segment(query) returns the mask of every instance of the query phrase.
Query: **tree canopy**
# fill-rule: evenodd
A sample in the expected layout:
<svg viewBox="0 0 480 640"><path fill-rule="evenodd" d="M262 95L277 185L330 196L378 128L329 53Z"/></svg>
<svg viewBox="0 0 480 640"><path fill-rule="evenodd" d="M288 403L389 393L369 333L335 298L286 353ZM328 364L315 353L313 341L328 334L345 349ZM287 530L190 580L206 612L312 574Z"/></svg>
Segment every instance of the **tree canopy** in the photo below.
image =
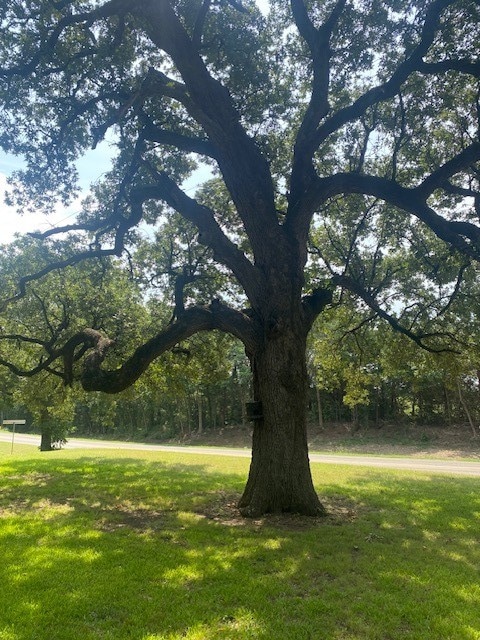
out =
<svg viewBox="0 0 480 640"><path fill-rule="evenodd" d="M458 339L448 326L448 311L475 276L480 255L480 64L478 60L480 5L474 0L398 0L270 1L268 14L263 16L253 0L15 0L0 7L3 38L0 47L0 143L5 150L23 156L26 167L15 174L11 201L23 210L52 208L54 201L68 202L76 193L76 158L107 138L115 153L112 171L96 184L75 223L36 236L41 245L59 251L53 259L49 249L39 263L5 288L3 311L27 297L32 283L52 272L115 256L133 262L142 257L139 234L148 225L162 225L154 250L148 248L152 278L169 279L174 300L171 318L128 353L115 354L115 342L104 332L86 325L71 335L59 334L30 370L47 369L55 359L64 362L56 371L68 383L78 378L85 389L115 393L133 384L158 356L199 331L219 329L241 340L252 363L254 400L258 403L250 475L240 506L246 515L286 510L315 514L324 512L311 484L305 434L306 338L315 320L328 305L354 295L358 303L428 350L453 350ZM186 180L198 167L209 170L213 180L189 196Z"/></svg>

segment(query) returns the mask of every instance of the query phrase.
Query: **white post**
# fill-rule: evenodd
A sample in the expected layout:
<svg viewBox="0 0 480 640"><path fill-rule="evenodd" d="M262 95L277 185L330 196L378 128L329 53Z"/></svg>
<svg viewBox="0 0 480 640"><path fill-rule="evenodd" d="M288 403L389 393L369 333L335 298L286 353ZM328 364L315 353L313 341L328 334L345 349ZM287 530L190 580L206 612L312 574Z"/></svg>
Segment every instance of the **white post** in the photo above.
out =
<svg viewBox="0 0 480 640"><path fill-rule="evenodd" d="M27 420L18 419L14 419L16 420L4 420L3 422L3 426L7 425L11 425L13 426L12 431L12 436L11 453L13 453L15 434L15 429L16 425L25 424Z"/></svg>

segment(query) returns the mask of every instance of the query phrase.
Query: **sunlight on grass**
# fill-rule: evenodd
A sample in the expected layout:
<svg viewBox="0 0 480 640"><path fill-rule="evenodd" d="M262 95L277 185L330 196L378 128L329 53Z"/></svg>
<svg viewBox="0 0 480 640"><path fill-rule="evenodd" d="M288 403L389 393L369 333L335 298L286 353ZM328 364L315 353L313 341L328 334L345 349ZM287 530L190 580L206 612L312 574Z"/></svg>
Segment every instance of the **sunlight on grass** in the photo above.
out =
<svg viewBox="0 0 480 640"><path fill-rule="evenodd" d="M44 454L31 450L0 457L0 640L183 640L333 640L480 640L480 498L477 479L315 464L312 469L316 486L330 513L329 518L314 520L292 516L243 521L234 508L248 471L248 459L138 451L60 451Z"/></svg>
<svg viewBox="0 0 480 640"><path fill-rule="evenodd" d="M150 634L142 637L142 640L177 640L180 638L187 640L217 640L227 638L235 638L239 637L247 639L252 639L265 637L265 630L257 619L253 612L243 608L241 608L228 615L227 615L207 625L199 623L190 628L180 635L176 633L165 635Z"/></svg>

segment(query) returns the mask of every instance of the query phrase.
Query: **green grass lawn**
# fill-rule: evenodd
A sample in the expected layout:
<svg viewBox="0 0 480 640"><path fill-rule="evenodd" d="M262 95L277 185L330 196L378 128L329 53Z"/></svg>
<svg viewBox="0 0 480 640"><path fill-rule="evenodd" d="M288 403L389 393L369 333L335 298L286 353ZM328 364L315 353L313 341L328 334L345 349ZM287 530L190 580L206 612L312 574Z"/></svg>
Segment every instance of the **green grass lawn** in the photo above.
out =
<svg viewBox="0 0 480 640"><path fill-rule="evenodd" d="M480 484L478 479L316 464L312 465L316 486L332 516L314 521L293 516L244 522L232 506L245 481L249 460L214 456L199 456L157 452L61 451L41 454L31 447L17 446L13 456L7 443L0 445L0 640L87 640L94 639L181 640L247 639L284 640L410 639L417 640L480 639Z"/></svg>

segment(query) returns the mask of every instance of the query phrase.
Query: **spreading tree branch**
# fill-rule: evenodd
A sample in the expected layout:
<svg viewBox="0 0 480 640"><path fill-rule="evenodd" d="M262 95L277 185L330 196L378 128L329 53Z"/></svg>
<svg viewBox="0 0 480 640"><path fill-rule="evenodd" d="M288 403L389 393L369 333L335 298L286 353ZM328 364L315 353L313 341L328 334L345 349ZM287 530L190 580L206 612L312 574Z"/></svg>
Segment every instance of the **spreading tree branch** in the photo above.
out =
<svg viewBox="0 0 480 640"><path fill-rule="evenodd" d="M437 188L441 188L448 183L449 178L476 162L480 161L480 142L474 142L430 174L415 190L425 199L429 197Z"/></svg>
<svg viewBox="0 0 480 640"><path fill-rule="evenodd" d="M108 393L117 393L133 384L155 359L181 342L196 333L216 329L229 333L240 339L250 353L254 353L257 347L257 341L253 326L253 321L246 315L223 304L215 299L208 307L191 307L182 312L178 318L165 329L143 345L137 348L134 352L117 370L104 370L101 366L110 345L105 342L99 342L101 348L96 347L84 360L84 369L81 375L81 382L84 389L88 391L96 390Z"/></svg>
<svg viewBox="0 0 480 640"><path fill-rule="evenodd" d="M161 0L154 3L137 3L132 12L146 21L146 31L152 42L171 56L185 84L186 93L175 82L172 87L192 117L200 124L216 150L215 155L223 177L245 227L258 263L268 263L272 256L270 243L264 243L265 236L273 236L279 244L285 244L285 238L278 224L273 183L268 163L259 148L242 126L240 116L227 89L210 74L201 57L198 48L184 28L169 2Z"/></svg>
<svg viewBox="0 0 480 640"><path fill-rule="evenodd" d="M414 342L424 350L433 353L441 353L445 352L460 353L460 352L449 347L432 347L424 341L441 338L447 338L451 341L456 339L452 334L445 332L440 332L416 333L404 325L396 318L391 314L384 310L373 296L364 289L358 282L346 275L334 275L332 278L332 284L345 288L365 302L367 306L381 318L387 321L390 326L397 332L403 334Z"/></svg>
<svg viewBox="0 0 480 640"><path fill-rule="evenodd" d="M192 37L192 41L196 47L200 47L202 41L203 31L205 23L212 0L203 0L198 12L195 22Z"/></svg>
<svg viewBox="0 0 480 640"><path fill-rule="evenodd" d="M291 0L291 8L298 31L309 47L313 66L313 75L310 101L298 131L295 142L293 162L290 183L290 193L289 200L291 205L300 206L302 197L314 174L313 157L316 147L315 134L320 121L328 114L329 108L330 59L331 55L330 42L332 33L345 6L347 0L338 0L329 17L319 29L315 28L308 14L307 9L303 0Z"/></svg>
<svg viewBox="0 0 480 640"><path fill-rule="evenodd" d="M215 148L207 139L189 136L176 132L161 128L150 121L144 127L140 135L145 141L158 143L164 145L172 146L177 149L213 158L215 158Z"/></svg>
<svg viewBox="0 0 480 640"><path fill-rule="evenodd" d="M480 228L470 222L460 221L449 221L438 214L427 204L426 199L435 188L451 173L452 167L458 161L454 161L446 170L440 169L435 179L424 188L409 188L403 187L396 182L385 178L349 173L339 173L326 178L318 178L316 182L316 193L312 203L315 211L329 198L339 194L351 194L355 193L373 196L413 215L423 222L440 238L462 253L476 260L480 260ZM480 148L475 145L476 154Z"/></svg>
<svg viewBox="0 0 480 640"><path fill-rule="evenodd" d="M387 81L369 90L350 105L338 111L324 122L316 131L314 143L317 148L334 132L339 130L344 125L359 119L372 106L391 99L398 93L405 82L414 72L419 70L423 63L423 59L434 40L439 23L441 13L456 0L434 0L427 9L425 18L419 42L412 52L397 68Z"/></svg>
<svg viewBox="0 0 480 640"><path fill-rule="evenodd" d="M313 154L330 135L338 131L344 126L362 118L370 108L391 99L400 92L403 85L409 77L421 67L423 60L434 40L439 25L441 13L455 0L434 0L427 8L423 25L418 43L412 51L385 82L369 90L347 107L342 108L322 121L314 131L311 127L312 119L310 115L314 103L319 107L321 100L313 98L300 128L297 144L302 153L296 152L292 169L288 211L285 220L285 227L302 242L308 237L308 231L315 208L313 204L314 194L318 187L317 176L312 163ZM343 3L337 2L331 17L323 27L317 31L309 19L303 2L294 0L291 5L295 8L296 22L301 34L310 46L314 69L317 54L312 49L316 38L320 38L320 30L325 29L329 38L343 8ZM325 72L321 92L323 105L326 105L328 85L325 81ZM308 142L300 145L300 132L304 129L308 134ZM326 51L324 43L319 59L325 60Z"/></svg>
<svg viewBox="0 0 480 640"><path fill-rule="evenodd" d="M36 52L19 64L14 66L0 68L0 76L6 79L17 76L26 77L33 73L44 59L48 58L56 47L62 35L68 27L75 25L84 24L87 26L91 26L98 20L118 15L124 16L135 2L132 0L111 0L88 12L72 13L70 12L65 16L59 20L51 30L50 34L40 45ZM61 11L69 4L69 2L59 3Z"/></svg>
<svg viewBox="0 0 480 640"><path fill-rule="evenodd" d="M131 193L131 199L135 208L141 210L143 203L150 199L161 199L196 226L199 231L199 242L210 248L214 254L214 258L229 268L244 288L248 297L252 303L258 302L262 294L263 274L247 258L243 252L226 236L217 222L211 209L186 195L170 177L164 172L153 171L156 183L155 185L134 188Z"/></svg>
<svg viewBox="0 0 480 640"><path fill-rule="evenodd" d="M418 69L419 71L426 74L435 74L444 73L450 71L454 71L473 76L477 78L480 77L480 62L473 62L467 59L447 59L436 62L420 62Z"/></svg>

